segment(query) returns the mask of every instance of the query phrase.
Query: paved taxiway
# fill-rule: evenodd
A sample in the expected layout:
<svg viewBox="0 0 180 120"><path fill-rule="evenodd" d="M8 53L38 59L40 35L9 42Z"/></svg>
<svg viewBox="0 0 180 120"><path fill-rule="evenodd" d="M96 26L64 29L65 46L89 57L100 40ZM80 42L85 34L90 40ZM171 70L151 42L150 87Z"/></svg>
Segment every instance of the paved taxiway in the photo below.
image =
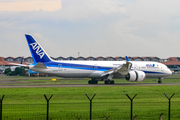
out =
<svg viewBox="0 0 180 120"><path fill-rule="evenodd" d="M79 85L75 84L58 84L42 85L6 85L8 84L4 85L0 85L0 88L28 88L43 87L94 87L109 86L169 86L180 85L180 83L164 83L160 84L156 83L134 83L136 84L128 83L125 83L121 84L115 84L111 85L110 83L110 85L104 84L97 84L93 85L85 84L77 84Z"/></svg>
<svg viewBox="0 0 180 120"><path fill-rule="evenodd" d="M32 82L26 81L20 81L13 79L14 80L10 79L0 79L0 88L25 88L40 87L93 87L108 86L169 86L180 85L180 83L164 83L160 84L156 83L124 83L118 84L120 83L114 84L92 84L94 85L90 84L52 84L36 85L27 85ZM22 84L27 84L25 85L20 85ZM35 82L33 83L37 83L39 82Z"/></svg>

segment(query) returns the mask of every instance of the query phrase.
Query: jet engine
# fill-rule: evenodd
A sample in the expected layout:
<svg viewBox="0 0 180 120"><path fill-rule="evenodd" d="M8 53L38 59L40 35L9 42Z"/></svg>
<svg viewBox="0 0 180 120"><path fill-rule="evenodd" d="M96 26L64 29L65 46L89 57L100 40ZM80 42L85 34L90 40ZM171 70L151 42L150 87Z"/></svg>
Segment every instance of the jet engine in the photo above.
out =
<svg viewBox="0 0 180 120"><path fill-rule="evenodd" d="M146 76L144 72L142 71L130 71L125 77L126 80L132 82L140 82L144 80Z"/></svg>

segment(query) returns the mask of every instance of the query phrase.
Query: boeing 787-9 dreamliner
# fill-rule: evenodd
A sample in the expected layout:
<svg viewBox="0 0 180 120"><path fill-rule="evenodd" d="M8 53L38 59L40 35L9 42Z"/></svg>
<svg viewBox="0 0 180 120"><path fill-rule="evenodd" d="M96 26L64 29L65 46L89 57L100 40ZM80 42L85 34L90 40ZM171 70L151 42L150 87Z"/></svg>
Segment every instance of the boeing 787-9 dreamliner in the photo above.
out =
<svg viewBox="0 0 180 120"><path fill-rule="evenodd" d="M49 74L62 77L71 78L88 78L92 79L87 82L90 84L97 84L99 80L103 80L105 84L114 84L113 78L120 78L124 77L127 81L132 82L140 82L144 80L146 78L157 78L159 79L158 83L162 83L161 78L171 75L172 73L168 67L162 63L149 61L129 61L128 57L126 57L126 61L80 61L70 60L58 61L52 60L49 56L36 40L30 35L25 35L33 60L34 60L34 64L33 64L26 66L29 69L42 73Z"/></svg>

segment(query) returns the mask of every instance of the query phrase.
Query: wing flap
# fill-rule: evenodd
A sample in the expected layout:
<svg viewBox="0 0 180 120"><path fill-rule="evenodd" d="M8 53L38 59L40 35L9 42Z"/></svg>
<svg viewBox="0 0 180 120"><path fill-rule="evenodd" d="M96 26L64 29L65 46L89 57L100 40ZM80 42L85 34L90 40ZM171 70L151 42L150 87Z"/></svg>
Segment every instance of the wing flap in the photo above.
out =
<svg viewBox="0 0 180 120"><path fill-rule="evenodd" d="M126 61L126 63L122 65L112 69L105 71L104 74L101 75L101 77L104 77L105 76L114 74L118 72L119 73L122 75L127 75L130 70L132 66L132 63L128 61Z"/></svg>
<svg viewBox="0 0 180 120"><path fill-rule="evenodd" d="M132 66L132 63L127 61L126 60L126 64L123 64L121 68L116 71L123 75L127 75L130 70Z"/></svg>

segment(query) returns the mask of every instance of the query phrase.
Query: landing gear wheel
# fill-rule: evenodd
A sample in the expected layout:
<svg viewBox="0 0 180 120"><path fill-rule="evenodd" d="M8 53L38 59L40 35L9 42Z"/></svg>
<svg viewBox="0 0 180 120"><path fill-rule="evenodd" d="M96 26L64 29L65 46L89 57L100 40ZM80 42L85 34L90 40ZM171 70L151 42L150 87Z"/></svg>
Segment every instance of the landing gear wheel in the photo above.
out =
<svg viewBox="0 0 180 120"><path fill-rule="evenodd" d="M108 84L108 81L106 80L105 79L104 84Z"/></svg>
<svg viewBox="0 0 180 120"><path fill-rule="evenodd" d="M159 78L158 83L161 84L162 82L161 78Z"/></svg>
<svg viewBox="0 0 180 120"><path fill-rule="evenodd" d="M106 80L105 79L104 84L108 84L108 81Z"/></svg>
<svg viewBox="0 0 180 120"><path fill-rule="evenodd" d="M98 84L98 81L96 80L89 80L88 83L91 84Z"/></svg>
<svg viewBox="0 0 180 120"><path fill-rule="evenodd" d="M107 80L103 82L106 84L114 84L114 81L112 80Z"/></svg>
<svg viewBox="0 0 180 120"><path fill-rule="evenodd" d="M92 80L89 80L88 83L91 84L92 84Z"/></svg>
<svg viewBox="0 0 180 120"><path fill-rule="evenodd" d="M162 82L163 81L159 81L157 82L161 84Z"/></svg>
<svg viewBox="0 0 180 120"><path fill-rule="evenodd" d="M110 84L114 84L114 83L113 79L111 82L110 80Z"/></svg>
<svg viewBox="0 0 180 120"><path fill-rule="evenodd" d="M94 84L98 84L98 81L96 80L92 82L94 82Z"/></svg>

